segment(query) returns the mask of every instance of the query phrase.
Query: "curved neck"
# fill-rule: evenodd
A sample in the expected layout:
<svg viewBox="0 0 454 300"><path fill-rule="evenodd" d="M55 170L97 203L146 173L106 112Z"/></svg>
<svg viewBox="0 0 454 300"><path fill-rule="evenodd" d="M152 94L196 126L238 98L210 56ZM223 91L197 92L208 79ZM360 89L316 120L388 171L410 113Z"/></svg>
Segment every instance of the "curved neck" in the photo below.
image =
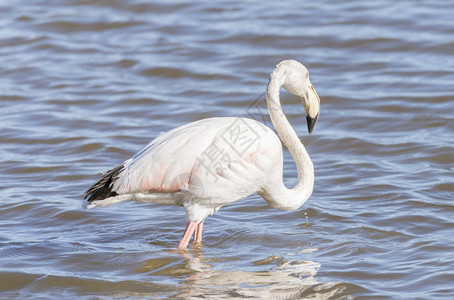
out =
<svg viewBox="0 0 454 300"><path fill-rule="evenodd" d="M309 197L312 193L314 182L314 170L312 162L306 150L289 122L282 109L280 101L280 87L285 84L286 74L283 70L277 69L271 75L267 90L267 104L271 120L281 140L288 149L296 164L298 176L297 183L292 189L288 189L283 182L283 166L281 165L275 175L273 174L273 182L266 186L260 194L272 207L282 209L287 209L291 210L299 208Z"/></svg>

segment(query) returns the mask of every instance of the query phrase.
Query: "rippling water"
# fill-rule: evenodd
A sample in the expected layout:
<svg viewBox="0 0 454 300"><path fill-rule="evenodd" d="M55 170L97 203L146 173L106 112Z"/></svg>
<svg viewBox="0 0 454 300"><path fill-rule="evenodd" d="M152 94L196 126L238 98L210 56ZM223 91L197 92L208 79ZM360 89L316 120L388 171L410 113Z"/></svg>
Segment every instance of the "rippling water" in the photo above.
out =
<svg viewBox="0 0 454 300"><path fill-rule="evenodd" d="M446 299L454 297L454 147L454 33L453 4L448 1L322 1L297 4L293 1L200 2L196 1L71 1L0 1L0 156L0 298L45 298L80 297L189 299L194 298L379 299L393 298ZM83 193L101 173L128 158L159 133L185 123L213 116L249 116L268 123L263 96L270 72L279 61L293 57L308 66L312 80L322 100L320 120L311 136L307 135L303 106L289 93L282 94L287 114L306 146L316 167L315 193L299 211L272 210L257 194L225 208L207 219L203 247L182 253L173 252L186 224L184 209L151 204L123 203L108 208L85 211L80 208ZM291 186L296 180L296 171L289 153L285 154L285 182Z"/></svg>

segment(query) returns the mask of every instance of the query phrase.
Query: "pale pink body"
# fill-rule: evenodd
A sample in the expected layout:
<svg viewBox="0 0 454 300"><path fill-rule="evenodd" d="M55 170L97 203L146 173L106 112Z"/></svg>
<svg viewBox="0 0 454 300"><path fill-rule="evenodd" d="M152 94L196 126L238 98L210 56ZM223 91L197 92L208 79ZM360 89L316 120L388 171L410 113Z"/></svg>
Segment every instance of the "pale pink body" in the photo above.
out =
<svg viewBox="0 0 454 300"><path fill-rule="evenodd" d="M278 133L279 137L268 127L252 119L228 117L206 119L181 126L159 136L130 159L124 162L120 169L106 177L91 188L87 193L89 195L103 189L113 192L115 196L97 198L89 203L87 207L105 206L128 200L184 206L187 213L188 225L178 247L184 250L193 234L195 244L202 241L203 222L208 215L212 214L224 205L237 201L253 193L259 193L273 208L286 209L295 209L301 206L312 193L314 178L313 165L304 147L283 113L279 99L279 88L282 86L296 95L302 97L308 118L312 120L308 127L310 132L318 118L320 100L309 80L307 69L297 61L282 61L272 73L267 91L267 102L272 122ZM297 165L298 175L298 183L290 190L283 183L283 157L281 140L288 148ZM112 182L108 187L106 182Z"/></svg>
<svg viewBox="0 0 454 300"><path fill-rule="evenodd" d="M150 193L167 194L159 203L185 206L188 212L188 220L199 223L223 205L234 202L257 191L270 180L277 180L282 178L272 178L271 174L280 174L279 170L273 170L282 167L282 147L279 139L271 129L254 120L241 118L211 118L191 123L177 128L159 136L132 158L124 162L124 169L113 185L113 190L120 194ZM197 204L196 211L190 208ZM239 132L242 136L233 136ZM244 140L248 144L241 144Z"/></svg>

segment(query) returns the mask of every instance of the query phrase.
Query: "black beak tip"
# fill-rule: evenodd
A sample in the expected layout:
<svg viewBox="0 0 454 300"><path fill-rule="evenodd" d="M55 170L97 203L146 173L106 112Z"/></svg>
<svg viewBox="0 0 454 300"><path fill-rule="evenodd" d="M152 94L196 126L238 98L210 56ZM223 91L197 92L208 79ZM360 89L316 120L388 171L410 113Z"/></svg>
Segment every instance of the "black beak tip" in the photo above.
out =
<svg viewBox="0 0 454 300"><path fill-rule="evenodd" d="M318 119L318 115L314 118L309 117L311 116L306 116L307 123L308 127L308 130L309 134L312 133L314 127Z"/></svg>

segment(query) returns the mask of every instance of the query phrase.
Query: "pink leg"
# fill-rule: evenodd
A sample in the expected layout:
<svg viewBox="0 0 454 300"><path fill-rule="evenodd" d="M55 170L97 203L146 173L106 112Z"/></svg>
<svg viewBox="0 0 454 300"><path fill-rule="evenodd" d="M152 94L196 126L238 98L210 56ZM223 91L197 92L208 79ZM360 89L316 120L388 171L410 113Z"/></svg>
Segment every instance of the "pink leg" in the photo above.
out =
<svg viewBox="0 0 454 300"><path fill-rule="evenodd" d="M202 233L203 229L204 221L203 221L198 224L196 229L195 231L194 240L194 244L201 243L202 241Z"/></svg>
<svg viewBox="0 0 454 300"><path fill-rule="evenodd" d="M186 249L189 242L197 226L197 223L195 222L188 222L187 226L182 238L181 239L177 248L178 249Z"/></svg>

